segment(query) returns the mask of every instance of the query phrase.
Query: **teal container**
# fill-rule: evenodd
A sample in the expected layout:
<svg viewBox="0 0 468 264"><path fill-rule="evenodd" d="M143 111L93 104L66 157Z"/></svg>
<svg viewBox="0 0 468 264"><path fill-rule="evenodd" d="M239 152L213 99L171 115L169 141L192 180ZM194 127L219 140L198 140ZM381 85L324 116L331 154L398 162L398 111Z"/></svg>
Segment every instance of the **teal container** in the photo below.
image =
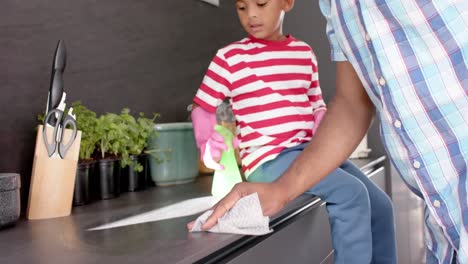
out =
<svg viewBox="0 0 468 264"><path fill-rule="evenodd" d="M179 123L164 123L155 125L154 129L159 135L151 137L148 146L150 152L149 159L151 176L156 185L163 186L193 182L198 174L198 150L195 141L192 122L181 122Z"/></svg>

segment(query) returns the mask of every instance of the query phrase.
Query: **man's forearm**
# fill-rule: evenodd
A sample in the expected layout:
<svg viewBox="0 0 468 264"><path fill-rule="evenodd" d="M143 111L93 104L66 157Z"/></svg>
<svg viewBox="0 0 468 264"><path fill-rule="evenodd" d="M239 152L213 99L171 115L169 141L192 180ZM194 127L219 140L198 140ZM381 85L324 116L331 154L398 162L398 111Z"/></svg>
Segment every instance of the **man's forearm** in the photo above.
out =
<svg viewBox="0 0 468 264"><path fill-rule="evenodd" d="M328 110L321 124L309 145L285 173L275 182L286 195L288 200L292 200L316 184L342 163L352 152L362 139L368 129L373 117L374 109L357 76L349 63L342 62L337 64L337 93L329 105Z"/></svg>

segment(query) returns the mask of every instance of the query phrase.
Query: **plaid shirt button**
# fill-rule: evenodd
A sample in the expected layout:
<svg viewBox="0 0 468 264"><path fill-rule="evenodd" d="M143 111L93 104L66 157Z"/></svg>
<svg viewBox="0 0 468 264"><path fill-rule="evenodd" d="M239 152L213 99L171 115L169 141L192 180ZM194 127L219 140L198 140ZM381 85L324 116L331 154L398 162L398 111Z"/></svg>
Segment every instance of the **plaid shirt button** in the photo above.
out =
<svg viewBox="0 0 468 264"><path fill-rule="evenodd" d="M384 86L386 83L385 79L382 77L379 79L379 84L382 86Z"/></svg>

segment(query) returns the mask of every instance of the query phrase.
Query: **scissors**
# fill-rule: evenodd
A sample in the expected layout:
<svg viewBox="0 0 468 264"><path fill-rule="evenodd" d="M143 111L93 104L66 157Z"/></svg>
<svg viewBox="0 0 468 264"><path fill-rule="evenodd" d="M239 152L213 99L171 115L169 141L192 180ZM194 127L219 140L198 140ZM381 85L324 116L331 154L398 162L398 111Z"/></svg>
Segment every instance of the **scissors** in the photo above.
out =
<svg viewBox="0 0 468 264"><path fill-rule="evenodd" d="M73 113L73 108L69 109L68 113L64 117L66 93L63 90L63 74L66 67L66 49L63 41L59 39L55 52L52 67L52 73L48 96L47 100L46 113L43 130L43 138L49 157L59 157L63 159L76 138L77 130L76 117ZM64 132L67 127L71 127L72 131L72 135L69 141L65 145L63 142L63 136ZM54 127L53 132L52 143L47 139L51 138L47 134L51 127Z"/></svg>
<svg viewBox="0 0 468 264"><path fill-rule="evenodd" d="M49 157L59 157L63 160L68 150L71 146L76 138L77 132L77 128L76 117L73 113L73 109L74 108L70 107L68 113L64 116L65 107L65 103L63 102L65 97L65 93L63 93L62 100L58 107L49 111L46 116L44 121L43 134L43 138ZM68 142L64 144L63 140L64 130L68 127L72 130L72 134ZM53 127L53 135L51 143L49 140L48 131L50 131L47 127ZM54 126L50 126L50 122L55 124ZM56 120L55 122L52 120Z"/></svg>

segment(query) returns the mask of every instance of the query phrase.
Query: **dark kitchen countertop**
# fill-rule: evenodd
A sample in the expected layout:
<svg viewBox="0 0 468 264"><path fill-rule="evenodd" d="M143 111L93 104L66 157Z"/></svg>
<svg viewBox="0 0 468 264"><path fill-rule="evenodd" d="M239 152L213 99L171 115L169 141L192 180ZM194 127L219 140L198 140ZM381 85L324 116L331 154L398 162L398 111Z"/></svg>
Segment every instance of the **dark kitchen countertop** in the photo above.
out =
<svg viewBox="0 0 468 264"><path fill-rule="evenodd" d="M199 176L195 182L171 187L153 187L141 192L124 193L116 199L96 201L88 205L73 208L71 216L52 219L40 220L29 220L22 219L13 227L0 230L0 263L154 263L191 263L201 260L205 261L209 259L218 257L253 241L259 237L228 234L200 233L187 233L186 225L189 221L194 220L199 214L190 216L132 225L97 231L87 231L87 229L160 208L185 200L210 195L212 176ZM299 197L278 214L270 219L272 228L292 220L303 211L319 202L318 198L308 195L304 195ZM356 164L365 171L381 159L371 161L367 160L355 160Z"/></svg>

